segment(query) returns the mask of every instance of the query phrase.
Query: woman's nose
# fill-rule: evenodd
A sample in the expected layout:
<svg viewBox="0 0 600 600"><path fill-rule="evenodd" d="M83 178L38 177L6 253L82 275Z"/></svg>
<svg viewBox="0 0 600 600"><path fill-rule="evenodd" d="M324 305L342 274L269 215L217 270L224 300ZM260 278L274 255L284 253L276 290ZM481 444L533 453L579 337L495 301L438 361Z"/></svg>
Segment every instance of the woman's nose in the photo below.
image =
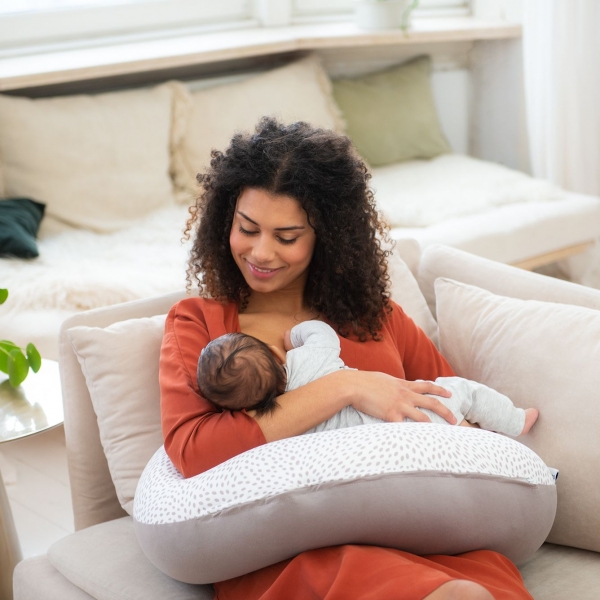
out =
<svg viewBox="0 0 600 600"><path fill-rule="evenodd" d="M254 258L258 263L265 264L272 260L274 256L274 251L273 246L270 240L265 236L260 236L256 241L252 253Z"/></svg>

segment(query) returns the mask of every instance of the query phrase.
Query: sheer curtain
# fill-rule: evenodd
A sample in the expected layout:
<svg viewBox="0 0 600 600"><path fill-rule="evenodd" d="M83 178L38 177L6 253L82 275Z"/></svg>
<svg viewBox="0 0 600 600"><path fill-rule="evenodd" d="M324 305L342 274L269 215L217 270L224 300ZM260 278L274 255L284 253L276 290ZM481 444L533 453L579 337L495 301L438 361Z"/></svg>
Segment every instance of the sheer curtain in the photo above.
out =
<svg viewBox="0 0 600 600"><path fill-rule="evenodd" d="M533 175L547 179L571 191L600 196L600 0L524 0L523 41L525 89L531 164Z"/></svg>

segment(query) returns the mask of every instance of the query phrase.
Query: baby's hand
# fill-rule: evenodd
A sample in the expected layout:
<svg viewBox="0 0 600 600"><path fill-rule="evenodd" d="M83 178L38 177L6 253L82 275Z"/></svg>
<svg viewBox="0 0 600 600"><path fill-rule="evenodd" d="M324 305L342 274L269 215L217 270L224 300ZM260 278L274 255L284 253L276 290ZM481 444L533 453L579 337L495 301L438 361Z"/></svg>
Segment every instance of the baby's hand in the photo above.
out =
<svg viewBox="0 0 600 600"><path fill-rule="evenodd" d="M291 330L286 330L284 334L284 347L286 351L289 351L294 349L294 348L291 341Z"/></svg>

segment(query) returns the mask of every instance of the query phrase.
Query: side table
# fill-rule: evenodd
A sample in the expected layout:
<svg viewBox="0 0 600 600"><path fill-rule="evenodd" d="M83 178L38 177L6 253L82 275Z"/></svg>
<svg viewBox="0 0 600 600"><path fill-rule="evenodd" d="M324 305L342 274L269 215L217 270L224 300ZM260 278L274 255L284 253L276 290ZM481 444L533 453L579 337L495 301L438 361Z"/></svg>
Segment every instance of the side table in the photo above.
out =
<svg viewBox="0 0 600 600"><path fill-rule="evenodd" d="M58 362L43 358L41 370L37 373L30 373L24 383L17 388L11 387L5 374L0 372L0 444L40 433L63 423L64 418ZM22 558L21 550L10 506L2 478L0 475L0 600L12 600L13 596L12 577L15 566Z"/></svg>

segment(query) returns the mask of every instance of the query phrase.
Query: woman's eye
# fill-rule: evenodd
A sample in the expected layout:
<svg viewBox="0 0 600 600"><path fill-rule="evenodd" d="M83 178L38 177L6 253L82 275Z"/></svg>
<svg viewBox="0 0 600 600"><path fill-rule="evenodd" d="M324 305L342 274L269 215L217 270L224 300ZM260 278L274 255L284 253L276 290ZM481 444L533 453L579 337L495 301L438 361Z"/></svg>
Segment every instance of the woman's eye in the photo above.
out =
<svg viewBox="0 0 600 600"><path fill-rule="evenodd" d="M280 238L279 237L279 241L284 244L292 244L296 242L297 240L297 238L290 239Z"/></svg>
<svg viewBox="0 0 600 600"><path fill-rule="evenodd" d="M241 234L252 236L250 235L254 235L258 233L257 231L250 231L245 229L241 226L239 226L239 230Z"/></svg>

